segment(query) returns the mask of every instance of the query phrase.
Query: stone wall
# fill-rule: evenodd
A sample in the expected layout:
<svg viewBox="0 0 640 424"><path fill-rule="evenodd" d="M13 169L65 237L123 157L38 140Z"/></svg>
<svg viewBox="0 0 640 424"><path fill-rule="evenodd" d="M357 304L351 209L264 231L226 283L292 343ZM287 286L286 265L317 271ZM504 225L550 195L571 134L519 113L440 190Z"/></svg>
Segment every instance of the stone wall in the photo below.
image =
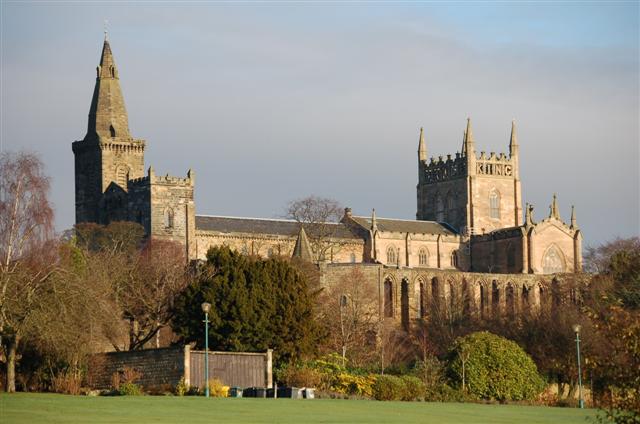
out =
<svg viewBox="0 0 640 424"><path fill-rule="evenodd" d="M183 347L174 347L94 354L90 359L86 384L93 389L107 389L114 388L113 375L119 375L121 383L123 372L127 367L141 373L141 378L133 382L142 386L145 391L157 389L164 391L173 389L183 378L186 385L200 387L204 385L204 376L205 353L201 351L192 351L188 345ZM260 387L270 387L273 381L272 370L272 350L260 353L209 351L209 378L219 378L225 385L245 387L253 386Z"/></svg>
<svg viewBox="0 0 640 424"><path fill-rule="evenodd" d="M92 356L89 362L87 381L88 386L97 389L108 389L112 387L112 376L117 373L121 374L126 367L134 369L142 374L140 378L136 383L142 385L144 389L166 385L173 387L184 377L188 378L188 364L185 368L185 350L188 351L188 347L168 347L170 348L151 349L136 351L112 352L97 354Z"/></svg>
<svg viewBox="0 0 640 424"><path fill-rule="evenodd" d="M472 197L471 202L473 219L471 225L475 233L486 233L498 229L516 226L515 216L516 206L513 177L489 175L485 176L476 176L471 179L471 187ZM499 196L499 218L495 218L491 217L490 204L490 192L495 191Z"/></svg>
<svg viewBox="0 0 640 424"><path fill-rule="evenodd" d="M429 268L405 267L392 267L376 264L362 264L357 266L364 277L366 288L378 293L378 308L381 318L406 328L414 324L416 320L431 313L430 309L435 304L448 308L456 306L478 316L486 316L498 314L516 314L551 304L552 287L562 288L564 281L573 278L573 274L540 275L528 274L508 274L474 273ZM352 274L354 267L342 264L321 265L321 284L333 288L344 286ZM384 317L385 305L385 282L391 287L392 316ZM403 323L403 315L409 321ZM464 305L453 305L454 301Z"/></svg>
<svg viewBox="0 0 640 424"><path fill-rule="evenodd" d="M429 184L418 184L418 204L417 219L442 222L446 222L458 231L467 226L467 177L457 177L457 178ZM438 204L438 198L442 202L443 210L442 216L439 215L437 210Z"/></svg>

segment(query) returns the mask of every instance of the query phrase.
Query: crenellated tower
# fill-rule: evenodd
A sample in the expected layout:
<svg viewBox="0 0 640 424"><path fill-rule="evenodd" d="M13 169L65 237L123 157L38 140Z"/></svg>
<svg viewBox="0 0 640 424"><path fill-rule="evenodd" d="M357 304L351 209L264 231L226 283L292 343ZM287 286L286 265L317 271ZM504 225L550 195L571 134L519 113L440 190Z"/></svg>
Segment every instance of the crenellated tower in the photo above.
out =
<svg viewBox="0 0 640 424"><path fill-rule="evenodd" d="M104 205L103 195L107 190L120 193L120 198L126 197L127 180L144 176L144 157L145 141L133 138L129 132L128 117L119 81L119 75L108 39L105 37L99 65L96 69L96 81L89 112L87 132L83 140L76 141L72 144L75 160L76 223L85 222L105 223L109 218L104 212L105 208L115 208L117 204ZM114 194L110 197L117 203L118 196Z"/></svg>
<svg viewBox="0 0 640 424"><path fill-rule="evenodd" d="M479 234L503 228L520 226L522 209L519 170L519 147L516 134L515 120L512 124L508 156L503 153L497 154L492 152L488 155L483 151L477 155L471 122L468 118L463 138L462 151L445 157L426 159L426 146L423 130L420 134L418 161L419 175L417 189L417 219L445 222L461 233Z"/></svg>

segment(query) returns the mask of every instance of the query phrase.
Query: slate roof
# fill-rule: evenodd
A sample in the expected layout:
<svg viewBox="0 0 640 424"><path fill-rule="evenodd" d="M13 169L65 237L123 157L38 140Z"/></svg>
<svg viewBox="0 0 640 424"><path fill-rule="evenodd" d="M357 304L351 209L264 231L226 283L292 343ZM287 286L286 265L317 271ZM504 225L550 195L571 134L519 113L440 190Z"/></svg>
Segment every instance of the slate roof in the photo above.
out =
<svg viewBox="0 0 640 424"><path fill-rule="evenodd" d="M380 218L376 217L376 222L378 230L384 232L399 232L423 234L450 235L454 235L458 233L447 224L433 221L407 220ZM354 221L368 231L371 227L371 217L352 216L353 221Z"/></svg>
<svg viewBox="0 0 640 424"><path fill-rule="evenodd" d="M297 237L300 229L300 225L297 221L281 219L250 218L196 215L196 230L224 233L268 234L292 237ZM326 231L328 236L343 239L360 239L357 235L350 231L348 227L339 223L326 223L331 229ZM305 225L306 231L310 234L314 233L314 225Z"/></svg>

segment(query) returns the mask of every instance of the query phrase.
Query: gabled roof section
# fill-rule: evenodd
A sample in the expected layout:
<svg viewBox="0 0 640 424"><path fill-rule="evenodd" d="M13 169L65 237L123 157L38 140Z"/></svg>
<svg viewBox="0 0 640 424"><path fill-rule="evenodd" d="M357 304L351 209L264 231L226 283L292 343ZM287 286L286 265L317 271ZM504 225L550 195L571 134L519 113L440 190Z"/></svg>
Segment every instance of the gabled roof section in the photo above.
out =
<svg viewBox="0 0 640 424"><path fill-rule="evenodd" d="M294 220L255 218L232 217L218 216L196 215L196 230L216 232L225 234L234 233L280 235L278 236L297 237L300 230L301 224ZM326 223L321 230L320 224L304 224L306 232L312 236L316 233L321 231L327 237L341 239L354 239L361 240L358 236L351 231L346 225L339 223Z"/></svg>
<svg viewBox="0 0 640 424"><path fill-rule="evenodd" d="M446 223L441 223L433 221L407 220L380 218L376 218L377 227L378 231L385 232L398 232L424 234L447 235L454 235L458 233ZM371 218L369 217L353 216L351 219L364 229L369 230L371 227Z"/></svg>

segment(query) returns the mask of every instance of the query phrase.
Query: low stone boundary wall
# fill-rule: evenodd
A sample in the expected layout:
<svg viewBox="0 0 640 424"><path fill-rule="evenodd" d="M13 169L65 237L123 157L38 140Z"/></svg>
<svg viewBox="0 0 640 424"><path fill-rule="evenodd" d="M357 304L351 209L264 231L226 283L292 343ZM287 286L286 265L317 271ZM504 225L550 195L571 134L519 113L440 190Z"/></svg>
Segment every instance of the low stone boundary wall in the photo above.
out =
<svg viewBox="0 0 640 424"><path fill-rule="evenodd" d="M182 378L188 386L204 386L204 371L205 353L201 351L191 351L190 346L131 351L111 352L92 355L89 361L86 385L95 389L108 389L113 387L113 377L124 372L126 368L133 369L142 375L136 382L146 389L158 387L175 387ZM226 385L244 387L270 387L272 383L272 350L261 353L230 352L209 351L209 379L218 378Z"/></svg>

